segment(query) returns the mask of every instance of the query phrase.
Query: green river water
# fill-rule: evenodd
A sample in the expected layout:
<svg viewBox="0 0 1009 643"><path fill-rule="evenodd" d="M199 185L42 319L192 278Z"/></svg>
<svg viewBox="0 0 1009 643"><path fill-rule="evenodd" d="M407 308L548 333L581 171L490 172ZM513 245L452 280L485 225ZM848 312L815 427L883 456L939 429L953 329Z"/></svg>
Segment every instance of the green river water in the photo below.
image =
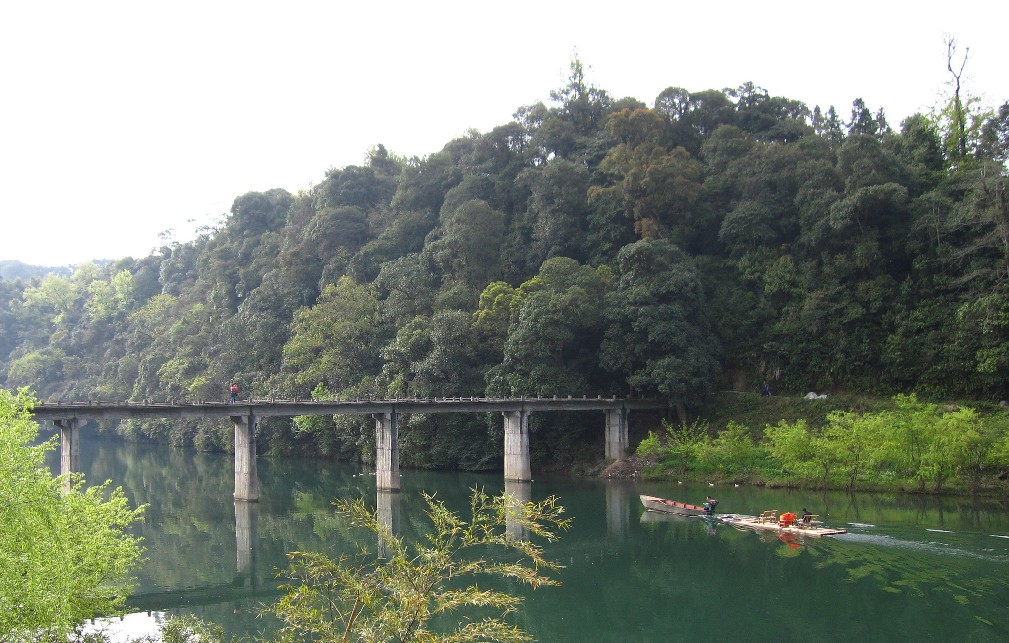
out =
<svg viewBox="0 0 1009 643"><path fill-rule="evenodd" d="M517 489L534 500L557 494L573 520L573 528L545 551L565 567L555 575L564 585L532 591L512 586L527 598L515 621L540 641L590 642L717 641L1009 641L1009 511L1005 504L961 498L922 498L902 495L822 493L725 486L694 486L665 483L539 478ZM257 616L260 606L277 598L275 573L290 550L352 552L363 535L348 526L329 504L332 499L365 496L373 506L378 499L372 474L355 467L305 459L259 459L261 502L235 506L232 457L157 446L129 445L85 437L81 439L83 471L91 483L110 479L124 488L131 502L149 504L144 524L138 527L148 550L130 615L116 627L135 634L171 614L192 613L223 626L229 635L270 633L271 619ZM696 502L708 494L720 498L719 511L748 514L807 507L829 526L848 528L848 535L794 542L692 518L667 517L644 512L637 496L642 493ZM504 487L502 475L403 471L402 492L381 498L399 533L412 537L428 528L421 491L434 492L451 507L465 511L471 486L499 493Z"/></svg>

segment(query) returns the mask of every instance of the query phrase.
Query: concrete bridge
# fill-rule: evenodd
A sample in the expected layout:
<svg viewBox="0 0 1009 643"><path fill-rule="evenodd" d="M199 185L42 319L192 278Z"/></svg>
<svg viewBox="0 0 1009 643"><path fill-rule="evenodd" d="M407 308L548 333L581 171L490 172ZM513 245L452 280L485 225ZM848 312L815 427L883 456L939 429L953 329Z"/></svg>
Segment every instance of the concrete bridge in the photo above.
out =
<svg viewBox="0 0 1009 643"><path fill-rule="evenodd" d="M255 430L260 418L270 416L340 415L372 415L376 428L376 476L379 490L398 491L400 487L398 426L400 415L414 413L501 413L504 419L504 476L506 481L531 481L528 418L532 412L566 411L602 411L605 416L605 456L609 461L623 459L628 449L628 413L633 410L665 410L668 403L658 400L574 397L562 397L394 399L341 401L317 401L249 399L234 403L197 401L137 402L48 402L37 405L32 412L37 421L52 421L61 430L61 469L63 473L79 471L80 426L88 421L117 419L196 418L229 417L235 428L235 500L259 501Z"/></svg>

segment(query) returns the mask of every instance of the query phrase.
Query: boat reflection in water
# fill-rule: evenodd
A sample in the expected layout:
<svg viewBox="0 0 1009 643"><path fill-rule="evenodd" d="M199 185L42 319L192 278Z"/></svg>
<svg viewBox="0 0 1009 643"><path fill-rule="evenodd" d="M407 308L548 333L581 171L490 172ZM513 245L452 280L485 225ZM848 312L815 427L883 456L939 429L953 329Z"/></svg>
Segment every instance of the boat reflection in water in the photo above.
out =
<svg viewBox="0 0 1009 643"><path fill-rule="evenodd" d="M709 535L713 536L717 534L716 528L720 521L715 515L709 514L698 515L653 511L646 511L641 514L640 521L642 523L683 522L694 522L699 524L703 524Z"/></svg>

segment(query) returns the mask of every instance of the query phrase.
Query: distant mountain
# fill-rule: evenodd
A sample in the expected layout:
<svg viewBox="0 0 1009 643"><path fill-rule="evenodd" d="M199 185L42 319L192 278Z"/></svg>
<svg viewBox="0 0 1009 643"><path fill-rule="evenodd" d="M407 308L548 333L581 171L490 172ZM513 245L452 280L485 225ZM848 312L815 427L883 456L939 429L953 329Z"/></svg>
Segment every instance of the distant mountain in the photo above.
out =
<svg viewBox="0 0 1009 643"><path fill-rule="evenodd" d="M48 274L53 274L64 277L67 277L73 274L73 267L69 266L50 267L30 265L16 260L0 260L0 278L12 281L18 279L26 280L36 277L42 277Z"/></svg>

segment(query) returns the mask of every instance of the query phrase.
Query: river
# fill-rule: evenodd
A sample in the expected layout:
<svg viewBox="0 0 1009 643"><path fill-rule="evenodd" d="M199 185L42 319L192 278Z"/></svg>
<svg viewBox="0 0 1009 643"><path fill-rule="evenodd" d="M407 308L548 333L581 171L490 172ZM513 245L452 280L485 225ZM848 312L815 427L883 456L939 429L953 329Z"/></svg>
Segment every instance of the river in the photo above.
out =
<svg viewBox="0 0 1009 643"><path fill-rule="evenodd" d="M889 494L847 494L669 483L538 478L519 490L535 500L557 494L574 523L558 543L546 545L547 556L565 566L555 576L563 585L522 592L527 599L515 621L542 642L646 642L703 639L718 641L952 641L1009 641L1009 514L1004 504L974 502L966 498L926 498ZM148 505L144 523L136 528L147 549L130 615L116 627L135 634L171 614L191 613L223 626L229 635L269 634L273 621L258 616L261 606L277 598L275 573L289 551L352 552L362 536L333 511L331 499L363 497L376 504L374 476L357 467L307 459L259 459L261 502L235 504L232 456L94 439L83 435L81 465L89 482L113 481L135 503ZM720 499L719 511L756 514L766 509L809 509L830 526L848 528L846 535L793 542L695 519L644 513L637 496L641 493L698 502L709 494ZM402 493L383 496L385 510L393 513L398 533L417 538L427 527L421 492L433 493L456 510L466 510L470 487L478 486L495 493L504 489L502 475L403 471Z"/></svg>

